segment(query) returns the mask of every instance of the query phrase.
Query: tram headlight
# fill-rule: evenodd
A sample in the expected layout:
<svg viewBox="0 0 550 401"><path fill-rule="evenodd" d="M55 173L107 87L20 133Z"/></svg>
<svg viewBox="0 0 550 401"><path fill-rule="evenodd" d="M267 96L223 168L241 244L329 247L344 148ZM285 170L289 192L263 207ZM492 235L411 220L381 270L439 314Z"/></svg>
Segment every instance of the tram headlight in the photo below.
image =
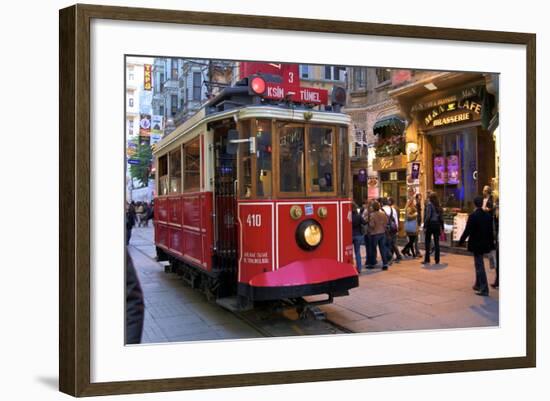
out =
<svg viewBox="0 0 550 401"><path fill-rule="evenodd" d="M301 222L298 226L296 230L296 240L299 246L303 249L309 251L313 250L319 246L322 241L323 235L322 228L320 224L316 221L312 219L308 219Z"/></svg>

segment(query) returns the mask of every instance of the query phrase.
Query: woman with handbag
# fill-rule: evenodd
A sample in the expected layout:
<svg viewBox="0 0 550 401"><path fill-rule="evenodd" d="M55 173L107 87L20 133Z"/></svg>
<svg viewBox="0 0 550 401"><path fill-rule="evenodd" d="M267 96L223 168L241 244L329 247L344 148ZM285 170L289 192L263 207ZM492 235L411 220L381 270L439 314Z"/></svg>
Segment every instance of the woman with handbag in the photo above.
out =
<svg viewBox="0 0 550 401"><path fill-rule="evenodd" d="M404 255L408 256L417 257L415 245L417 238L418 233L417 218L417 210L415 202L413 198L408 200L405 211L405 231L407 235L409 240L401 252Z"/></svg>

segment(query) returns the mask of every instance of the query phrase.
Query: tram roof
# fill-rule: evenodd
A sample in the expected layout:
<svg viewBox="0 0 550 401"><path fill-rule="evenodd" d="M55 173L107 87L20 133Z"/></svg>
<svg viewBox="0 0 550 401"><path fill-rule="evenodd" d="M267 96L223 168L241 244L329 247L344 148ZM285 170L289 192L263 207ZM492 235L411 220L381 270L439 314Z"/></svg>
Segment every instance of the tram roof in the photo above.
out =
<svg viewBox="0 0 550 401"><path fill-rule="evenodd" d="M311 122L324 124L343 125L350 125L351 121L351 117L344 113L329 111L325 111L302 108L276 105L272 104L260 105L246 105L234 108L224 111L215 112L207 114L210 101L195 114L179 126L167 136L157 143L154 153L161 153L162 150L187 134L193 131L201 125L228 118L233 118L240 120L255 118L274 119L298 122ZM305 117L306 113L311 113L311 117Z"/></svg>

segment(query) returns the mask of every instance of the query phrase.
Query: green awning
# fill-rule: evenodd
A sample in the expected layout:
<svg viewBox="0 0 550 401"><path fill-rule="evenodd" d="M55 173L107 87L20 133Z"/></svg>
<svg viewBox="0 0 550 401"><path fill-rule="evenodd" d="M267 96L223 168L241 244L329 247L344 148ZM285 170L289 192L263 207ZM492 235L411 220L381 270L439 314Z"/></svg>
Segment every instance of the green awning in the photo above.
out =
<svg viewBox="0 0 550 401"><path fill-rule="evenodd" d="M383 132L389 128L394 134L400 134L404 131L406 124L404 120L397 116L390 116L382 119L376 122L373 127L374 134L379 134Z"/></svg>

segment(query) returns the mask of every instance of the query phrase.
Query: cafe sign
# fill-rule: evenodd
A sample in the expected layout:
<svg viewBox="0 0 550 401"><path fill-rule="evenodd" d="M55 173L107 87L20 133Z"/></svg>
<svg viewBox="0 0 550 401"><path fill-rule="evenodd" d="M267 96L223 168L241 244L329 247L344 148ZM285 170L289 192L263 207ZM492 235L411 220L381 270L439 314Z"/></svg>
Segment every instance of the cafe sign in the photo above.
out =
<svg viewBox="0 0 550 401"><path fill-rule="evenodd" d="M479 120L481 118L482 106L480 101L469 99L454 101L433 108L426 113L422 119L422 123L425 129L428 129L440 127L452 124Z"/></svg>

